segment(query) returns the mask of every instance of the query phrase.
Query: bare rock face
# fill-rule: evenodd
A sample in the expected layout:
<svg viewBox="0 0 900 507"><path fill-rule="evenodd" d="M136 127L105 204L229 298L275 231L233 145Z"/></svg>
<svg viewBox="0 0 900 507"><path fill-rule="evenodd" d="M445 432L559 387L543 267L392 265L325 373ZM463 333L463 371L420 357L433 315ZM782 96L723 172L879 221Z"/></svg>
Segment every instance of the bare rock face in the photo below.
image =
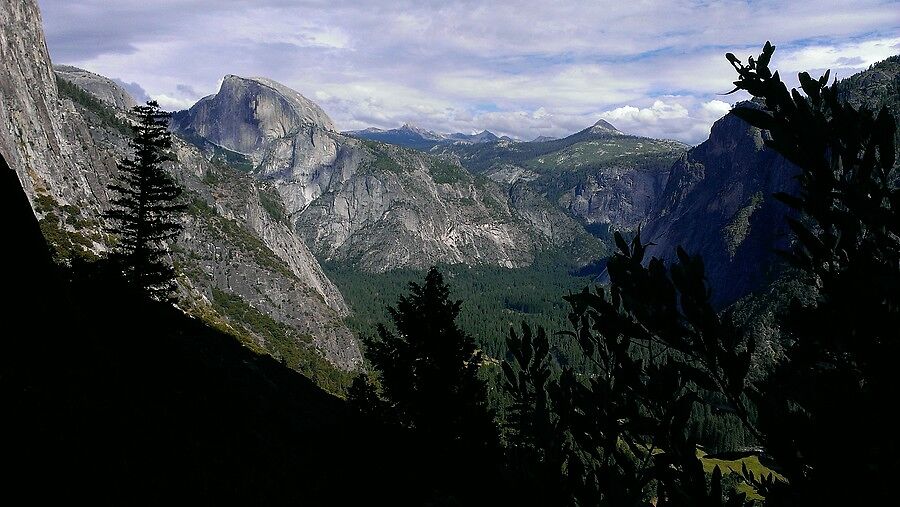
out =
<svg viewBox="0 0 900 507"><path fill-rule="evenodd" d="M634 230L644 222L665 185L669 173L662 165L646 168L612 162L601 168L585 173L580 181L560 195L558 202L560 206L589 224L608 224L612 228L618 230Z"/></svg>
<svg viewBox="0 0 900 507"><path fill-rule="evenodd" d="M587 235L563 213L548 206L538 211L519 208L508 192L487 178L476 177L461 167L413 150L353 138L336 132L323 111L296 92L266 79L227 76L219 92L198 102L191 110L175 114L172 128L189 136L196 136L221 147L248 155L253 161L252 174L260 181L274 183L297 232L316 254L326 259L350 262L368 271L383 271L401 267L426 268L436 263L488 263L511 267L529 266L537 252Z"/></svg>
<svg viewBox="0 0 900 507"><path fill-rule="evenodd" d="M335 130L331 120L320 107L297 92L269 79L261 78L244 78L228 74L224 80L217 94L203 98L184 115L176 116L175 121L177 130L192 130L213 143L249 156L257 163L265 152L269 151L268 142L297 134L303 127L313 127L324 130Z"/></svg>
<svg viewBox="0 0 900 507"><path fill-rule="evenodd" d="M342 297L288 222L277 191L269 185L220 164L212 155L176 138L175 147L176 162L168 169L184 187L192 210L185 219L185 234L173 247L183 307L200 310L256 337L262 347L271 350L268 336L257 322L246 318L247 307L268 318L299 346L313 346L338 368L351 369L362 361L358 345L341 319L348 311ZM121 126L108 123L114 114L99 117L59 92L43 36L39 9L33 0L0 0L0 131L0 151L14 168L43 227L60 237L47 239L76 243L84 254L102 253L107 247L101 212L108 207L107 185L116 175L116 162L129 154L128 139ZM59 78L70 80L111 107L133 103L122 95L128 95L112 81L84 70L62 67Z"/></svg>
<svg viewBox="0 0 900 507"><path fill-rule="evenodd" d="M76 67L65 65L54 65L53 68L57 76L76 85L99 99L113 109L119 111L126 111L135 106L136 102L126 90L109 78Z"/></svg>
<svg viewBox="0 0 900 507"><path fill-rule="evenodd" d="M766 148L763 143L767 133L748 125L744 121L729 113L713 125L709 139L684 155L672 168L665 189L656 204L641 238L656 244L648 249L650 254L672 260L679 245L691 254L701 254L709 283L713 290L713 299L719 306L725 306L773 281L779 272L775 250L789 247L791 237L785 218L790 210L771 195L777 192L794 192L798 184L793 178L799 170L775 152ZM735 107L758 107L751 101Z"/></svg>
<svg viewBox="0 0 900 507"><path fill-rule="evenodd" d="M59 203L84 208L87 218L96 221L99 208L107 202L105 181L114 166L100 157L86 125L70 103L59 99L54 75L43 35L40 12L34 1L1 0L0 5L0 53L2 60L0 67L0 149L11 166L15 168L28 197L33 204L38 194L49 196Z"/></svg>
<svg viewBox="0 0 900 507"><path fill-rule="evenodd" d="M360 163L356 171L313 202L297 216L296 227L326 258L349 261L367 270L381 271L402 267L426 268L436 263L494 264L511 268L530 265L538 251L561 245L578 234L578 227L537 195L530 196L546 206L541 209L483 178L474 177L459 167L441 166L443 170L455 170L451 183L445 175L435 176L437 162L427 156L399 148L380 145L374 155L364 146L356 146ZM388 157L398 164L395 171L377 171L372 168L373 157Z"/></svg>

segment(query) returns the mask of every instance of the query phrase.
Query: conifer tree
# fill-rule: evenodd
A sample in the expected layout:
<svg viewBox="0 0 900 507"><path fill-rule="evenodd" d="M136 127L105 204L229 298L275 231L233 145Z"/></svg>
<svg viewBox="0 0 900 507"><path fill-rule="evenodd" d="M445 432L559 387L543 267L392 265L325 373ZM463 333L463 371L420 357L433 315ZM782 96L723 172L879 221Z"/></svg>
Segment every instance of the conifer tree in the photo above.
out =
<svg viewBox="0 0 900 507"><path fill-rule="evenodd" d="M369 342L368 357L380 374L384 396L400 421L439 446L489 447L496 441L496 432L490 412L487 407L485 383L476 375L483 360L471 337L458 328L455 321L459 313L461 301L450 300L449 289L437 269L433 268L427 274L424 285L411 283L409 296L401 296L396 307L388 309L397 332L380 325L378 331L379 339Z"/></svg>
<svg viewBox="0 0 900 507"><path fill-rule="evenodd" d="M756 342L736 324L732 310L717 313L711 305L702 259L678 249L678 261L668 264L657 258L645 259L646 247L639 232L629 244L618 232L614 236L619 251L608 260L609 286L568 296L573 331L565 332L599 368L599 374L580 380L568 366L558 380L547 383L541 366L549 350L512 334L508 343L516 361L505 366L507 389L517 402L516 413L552 423L537 426L520 417L514 443L524 447L535 441L553 442L563 452L533 453L531 470L545 471L562 484L560 504L607 505L746 505L744 494L729 490L718 467L707 481L688 430L689 414L699 402L736 417L761 447L768 462L777 473L760 477L745 467L728 479L747 483L765 498L765 505L889 505L896 499L891 482L898 474L896 421L885 408L900 396L896 359L900 353L900 190L896 185L896 122L885 106L877 113L840 102L839 84L828 85L829 73L816 80L805 73L798 75L803 92L789 90L769 65L775 47L767 42L761 55L745 65L732 54L726 56L740 75L734 86L762 100L763 108L735 108L734 114L770 135L765 144L799 167L799 195L775 194L801 217L787 220L795 236L794 250L786 255L816 295L812 303L795 300L781 317L786 352L768 377L752 382L748 375Z"/></svg>
<svg viewBox="0 0 900 507"><path fill-rule="evenodd" d="M174 270L167 260L166 242L175 238L182 229L180 216L186 207L177 201L182 189L163 168L164 163L171 160L168 150L172 147L171 135L167 129L169 114L160 110L157 102L151 101L144 105L135 106L132 111L135 119L131 126L134 135L129 144L135 153L118 164L119 180L108 188L117 195L110 200L112 207L104 216L112 222L109 230L119 238L112 257L120 265L126 279L136 288L157 299L164 299L175 289Z"/></svg>

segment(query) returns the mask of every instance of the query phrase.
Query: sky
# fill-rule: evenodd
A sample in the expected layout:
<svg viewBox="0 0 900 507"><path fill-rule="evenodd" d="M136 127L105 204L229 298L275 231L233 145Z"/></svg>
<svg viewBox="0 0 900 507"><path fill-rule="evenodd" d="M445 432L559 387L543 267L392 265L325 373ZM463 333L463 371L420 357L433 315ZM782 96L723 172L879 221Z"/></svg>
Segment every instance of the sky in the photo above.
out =
<svg viewBox="0 0 900 507"><path fill-rule="evenodd" d="M746 95L724 95L737 77L723 55L731 51L741 59L758 54L767 39L777 46L772 65L793 85L798 71L808 71L815 76L830 68L833 76L847 77L900 51L900 1L857 0L765 1L515 1L173 0L39 0L52 61L81 67L120 81L139 101L151 97L170 110L186 109L200 98L216 92L225 74L268 77L289 86L319 104L342 130L398 127L405 123L440 132L474 133L485 129L528 141L540 135L562 137L605 119L624 132L697 144L707 138L711 124Z"/></svg>

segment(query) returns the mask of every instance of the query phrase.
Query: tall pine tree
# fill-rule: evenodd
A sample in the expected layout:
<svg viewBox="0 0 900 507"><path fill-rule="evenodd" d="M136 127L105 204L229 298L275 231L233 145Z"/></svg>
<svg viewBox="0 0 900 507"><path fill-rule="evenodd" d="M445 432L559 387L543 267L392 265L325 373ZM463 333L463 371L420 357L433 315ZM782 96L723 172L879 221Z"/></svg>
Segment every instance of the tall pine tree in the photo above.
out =
<svg viewBox="0 0 900 507"><path fill-rule="evenodd" d="M476 376L483 360L471 337L459 329L455 321L459 313L460 301L450 300L448 288L439 272L434 267L427 274L424 285L410 283L411 293L407 296L401 296L396 307L389 309L396 333L381 325L378 330L380 339L368 344L368 358L381 375L381 383L385 397L402 423L433 440L436 445L488 447L496 442L496 433L491 414L487 407L485 383Z"/></svg>
<svg viewBox="0 0 900 507"><path fill-rule="evenodd" d="M392 453L413 463L411 473L416 486L423 491L422 503L432 505L466 505L488 503L499 491L501 458L497 430L487 403L486 384L477 376L484 360L471 337L459 329L456 322L461 302L451 300L449 289L438 271L432 267L422 285L410 283L410 294L400 297L396 307L388 309L393 323L392 329L380 324L377 339L367 341L367 357L380 379L381 392L377 393L363 377L356 381L350 401L386 430L400 429L401 438L393 437L398 446Z"/></svg>
<svg viewBox="0 0 900 507"><path fill-rule="evenodd" d="M109 230L119 238L112 258L121 265L125 277L133 286L157 299L166 299L175 288L174 270L167 260L166 242L175 238L182 229L180 215L187 208L177 200L182 191L175 181L163 170L163 164L171 159L168 152L172 145L171 136L167 127L170 114L160 110L155 100L132 108L136 120L131 124L134 135L130 143L135 155L119 162L119 181L108 187L117 195L111 199L111 208L104 216L113 222Z"/></svg>

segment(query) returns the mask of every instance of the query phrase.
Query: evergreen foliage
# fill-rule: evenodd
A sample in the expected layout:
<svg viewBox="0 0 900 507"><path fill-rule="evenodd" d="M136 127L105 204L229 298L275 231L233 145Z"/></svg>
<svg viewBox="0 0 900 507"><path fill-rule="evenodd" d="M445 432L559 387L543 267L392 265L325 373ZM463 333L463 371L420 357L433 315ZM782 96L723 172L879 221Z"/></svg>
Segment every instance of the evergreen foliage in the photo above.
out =
<svg viewBox="0 0 900 507"><path fill-rule="evenodd" d="M801 214L802 219L788 221L796 237L795 249L786 255L817 294L812 303L793 302L782 320L790 339L783 362L752 393L758 402L765 447L788 481L761 484L769 505L888 504L896 499L890 483L900 470L897 453L900 446L893 418L884 416L885 405L900 397L900 388L895 365L900 348L900 191L896 186L896 124L887 103L876 113L865 107L858 109L841 101L841 84L828 85L828 72L817 80L802 72L798 77L805 97L795 89L789 92L777 73L768 68L775 48L768 42L760 56L744 65L731 53L727 57L740 75L735 87L764 100L766 110L738 112L747 122L772 133L766 144L800 167L801 193L796 196L781 194L776 196Z"/></svg>
<svg viewBox="0 0 900 507"><path fill-rule="evenodd" d="M438 265L439 269L453 294L465 294L456 322L460 329L473 337L478 348L490 359L504 359L508 353L504 337L511 327L525 321L533 328L559 329L567 324L568 305L560 299L560 295L577 291L590 282L591 277L570 273L574 268L570 261L565 260L563 252L540 253L530 267L510 268L495 266ZM358 336L369 336L377 334L377 323L389 320L390 316L386 308L396 302L410 282L423 279L426 273L420 270L400 269L379 273L362 272L350 265L326 262L322 265L330 279L336 283L353 311L347 322ZM571 347L561 348L564 344L551 335L551 354L562 363L580 363Z"/></svg>
<svg viewBox="0 0 900 507"><path fill-rule="evenodd" d="M380 383L380 395L366 376L361 375L350 388L350 403L380 426L399 427L419 443L419 451L432 469L428 482L432 490L431 501L447 502L451 498L464 504L485 501L478 493L496 486L500 462L497 430L488 403L485 383L478 375L483 358L469 335L461 331L455 323L461 302L451 300L449 290L438 270L433 267L426 275L424 284L409 283L409 294L400 297L395 307L389 308L393 329L383 325L378 326L378 338L368 340L366 354ZM487 485L478 485L478 481L488 481Z"/></svg>
<svg viewBox="0 0 900 507"><path fill-rule="evenodd" d="M710 488L696 452L697 443L688 430L693 407L704 400L703 391L721 393L742 413L749 413L741 394L754 345L741 343L727 315L721 318L711 306L700 259L679 251L679 262L668 268L656 257L644 266L644 247L638 233L630 244L616 233L618 252L609 261L610 287L569 295L571 331L565 332L596 367L596 373L586 377L571 368L564 368L558 380L543 382L544 373L534 369L546 349L538 345L533 354L516 354L516 363L504 366L508 389L515 394L523 383L545 386L551 409L531 409L542 425L520 425L518 442L527 448L529 441L544 442L545 453L537 454L531 468L551 474L537 482L561 485L551 503L589 505L645 505L655 499L658 505L739 505L745 500L741 494L726 495L721 488L722 472L714 472ZM510 348L519 348L529 342L527 330L520 341L514 333L510 338Z"/></svg>
<svg viewBox="0 0 900 507"><path fill-rule="evenodd" d="M796 237L795 250L786 256L818 295L811 304L795 300L781 321L788 338L784 357L770 376L751 383L749 375L755 344L752 336L735 323L733 312L716 313L711 306L702 260L678 249L678 261L668 267L656 257L646 261L639 232L629 244L618 232L614 237L619 251L607 262L610 286L569 296L572 330L565 332L598 367L598 373L583 379L566 367L559 379L548 382L542 365L547 353L539 330L536 342L526 328L521 340L513 333L508 341L516 362L504 365L507 389L515 400L513 444L526 449L544 441L553 452L530 453L530 470L546 473L545 484L561 484L553 503L587 505L743 505L747 496L729 489L717 465L708 483L690 429L690 414L698 409L730 413L754 437L778 473L761 477L745 466L729 480L746 483L770 505L887 505L894 497L889 485L898 471L898 444L891 418L883 416L884 404L900 395L900 383L891 368L897 356L900 319L900 193L893 184L895 122L886 107L877 114L841 103L837 85L827 86L828 74L817 80L802 72L799 79L806 97L788 89L768 67L774 48L767 42L761 55L744 66L734 55L726 55L739 74L736 87L764 100L765 109L739 109L735 114L772 135L765 143L801 168L799 195L775 195L802 215L788 221Z"/></svg>
<svg viewBox="0 0 900 507"><path fill-rule="evenodd" d="M136 118L132 125L134 137L129 141L135 155L119 162L119 182L108 187L117 195L109 201L112 207L104 216L115 224L109 230L119 238L115 248L114 258L122 267L125 277L131 285L157 298L165 298L175 289L174 271L167 258L166 242L175 239L182 229L180 214L187 208L184 204L177 202L182 190L163 168L163 164L172 159L168 153L172 145L171 136L167 128L169 114L160 110L156 102L152 101L144 105L135 106L132 111Z"/></svg>
<svg viewBox="0 0 900 507"><path fill-rule="evenodd" d="M384 397L403 425L420 432L429 434L434 441L449 448L460 444L475 448L486 448L496 441L491 414L487 409L485 383L477 377L482 358L471 337L459 329L455 322L461 302L449 300L449 289L438 271L432 268L426 276L424 284L410 283L410 294L399 298L396 307L388 309L395 329L391 330L382 324L378 328L378 338L368 341L367 357L379 374Z"/></svg>

